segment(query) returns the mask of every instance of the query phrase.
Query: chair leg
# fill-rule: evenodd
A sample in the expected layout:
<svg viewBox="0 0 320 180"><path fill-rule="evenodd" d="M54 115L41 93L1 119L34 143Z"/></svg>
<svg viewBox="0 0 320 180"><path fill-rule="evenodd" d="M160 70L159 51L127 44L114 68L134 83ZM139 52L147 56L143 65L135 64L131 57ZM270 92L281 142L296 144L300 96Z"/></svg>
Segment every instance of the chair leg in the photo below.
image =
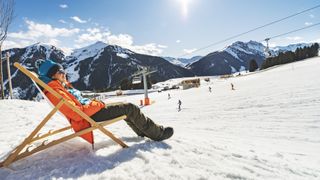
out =
<svg viewBox="0 0 320 180"><path fill-rule="evenodd" d="M21 159L29 156L33 154L46 149L50 147L61 143L89 132L94 130L98 128L96 127L92 127L85 129L67 136L61 138L48 143L49 144L44 144L44 142L39 146L30 151L27 150L19 154L19 152L8 165L4 165L5 161L0 163L0 167L7 167L12 163ZM107 121L101 122L100 121L99 125L104 126L114 123L118 121L126 118L126 116L121 116ZM15 150L11 151L14 152L14 151ZM48 136L50 136L49 134ZM38 138L37 140L39 140Z"/></svg>
<svg viewBox="0 0 320 180"><path fill-rule="evenodd" d="M61 100L57 105L44 119L34 130L19 146L15 149L15 151L10 154L1 164L5 167L9 166L17 157L18 154L25 148L27 144L29 144L32 139L41 129L48 121L58 110L63 104L64 102L64 100Z"/></svg>

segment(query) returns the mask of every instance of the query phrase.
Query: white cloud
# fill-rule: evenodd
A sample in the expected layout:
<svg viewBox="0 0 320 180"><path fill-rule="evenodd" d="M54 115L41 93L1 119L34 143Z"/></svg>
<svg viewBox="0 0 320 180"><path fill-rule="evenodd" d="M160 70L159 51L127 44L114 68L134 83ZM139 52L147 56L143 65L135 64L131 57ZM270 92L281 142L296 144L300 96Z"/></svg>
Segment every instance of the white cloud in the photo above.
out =
<svg viewBox="0 0 320 180"><path fill-rule="evenodd" d="M187 54L190 54L197 50L198 49L194 48L192 49L183 49L183 52Z"/></svg>
<svg viewBox="0 0 320 180"><path fill-rule="evenodd" d="M168 48L168 46L159 44L158 47L161 48Z"/></svg>
<svg viewBox="0 0 320 180"><path fill-rule="evenodd" d="M122 47L127 48L135 52L143 54L154 55L160 55L163 51L164 46L155 44L156 43L150 43L143 45L133 45L133 37L127 34L120 34L118 35L109 35L107 38L107 42L110 44L118 45Z"/></svg>
<svg viewBox="0 0 320 180"><path fill-rule="evenodd" d="M98 28L88 28L87 31L91 34L96 34L101 32L102 31ZM108 31L108 33L109 33L109 32Z"/></svg>
<svg viewBox="0 0 320 180"><path fill-rule="evenodd" d="M59 5L61 9L62 7L63 9L68 8L68 5L66 4L61 4Z"/></svg>
<svg viewBox="0 0 320 180"><path fill-rule="evenodd" d="M180 43L182 41L180 40L176 40L176 43Z"/></svg>
<svg viewBox="0 0 320 180"><path fill-rule="evenodd" d="M48 38L47 44L48 44L58 47L60 43L60 40L53 38L49 39Z"/></svg>
<svg viewBox="0 0 320 180"><path fill-rule="evenodd" d="M76 48L83 47L83 46L91 44L97 41L102 41L108 44L113 45L117 45L131 50L138 53L153 55L158 55L162 53L164 48L167 48L167 46L153 43L149 43L144 45L134 45L133 37L131 35L127 34L120 34L116 35L111 33L109 30L105 30L98 28L90 28L86 30L86 32L78 36L78 39L74 42L78 43L75 46Z"/></svg>
<svg viewBox="0 0 320 180"><path fill-rule="evenodd" d="M107 40L109 44L118 45L124 47L129 47L133 45L133 40L132 36L131 36L127 34L120 34L118 35L109 35L107 38Z"/></svg>
<svg viewBox="0 0 320 180"><path fill-rule="evenodd" d="M15 32L8 33L8 37L4 44L4 48L21 48L39 42L52 45L62 49L65 53L70 53L72 48L80 48L94 43L97 41L102 41L108 44L114 45L118 45L125 48L129 49L138 53L153 55L160 55L167 46L159 44L154 43L150 43L139 45L134 44L133 37L128 34L112 34L108 29L101 27L90 28L83 30L76 28L58 28L53 26L49 24L43 24L32 21L26 19L25 22L27 26L27 30L23 31ZM67 41L74 39L74 43L68 45Z"/></svg>
<svg viewBox="0 0 320 180"><path fill-rule="evenodd" d="M286 39L290 40L299 41L297 40L302 40L304 38L297 36L293 36L295 37L286 37Z"/></svg>
<svg viewBox="0 0 320 180"><path fill-rule="evenodd" d="M305 22L305 25L308 26L313 25L313 23L311 22Z"/></svg>
<svg viewBox="0 0 320 180"><path fill-rule="evenodd" d="M153 55L156 56L162 54L163 50L163 49L158 48L156 44L152 43L148 44L147 44L140 46L131 46L131 49L136 52L143 54Z"/></svg>
<svg viewBox="0 0 320 180"><path fill-rule="evenodd" d="M111 33L109 31L105 31L103 32L98 28L88 28L86 31L86 33L84 33L78 36L78 39L74 42L78 43L78 46L81 46L81 44L88 44L93 43L97 41L102 41L106 42L108 38L108 37Z"/></svg>
<svg viewBox="0 0 320 180"><path fill-rule="evenodd" d="M309 14L309 15L310 18L314 18L316 16L312 14Z"/></svg>
<svg viewBox="0 0 320 180"><path fill-rule="evenodd" d="M61 19L60 18L59 22L65 24L66 24L66 21L65 21Z"/></svg>
<svg viewBox="0 0 320 180"><path fill-rule="evenodd" d="M55 28L53 27L49 24L44 24L36 23L32 21L27 20L25 21L28 26L28 31L25 32L21 31L17 33L10 33L9 32L8 37L22 39L28 39L33 40L40 37L48 37L52 38L60 36L65 37L71 36L79 32L80 30L77 28L72 29L62 28Z"/></svg>
<svg viewBox="0 0 320 180"><path fill-rule="evenodd" d="M61 39L60 41L59 38L64 37L69 37L74 35L80 32L80 29L74 28L69 29L65 28L56 28L49 24L43 24L28 20L24 20L27 26L27 30L23 31L8 33L8 38L4 43L6 48L23 47L24 47L33 43L40 42L57 46L61 43Z"/></svg>
<svg viewBox="0 0 320 180"><path fill-rule="evenodd" d="M73 16L69 18L71 18L71 19L79 23L85 23L88 21L80 19L78 16Z"/></svg>
<svg viewBox="0 0 320 180"><path fill-rule="evenodd" d="M32 42L27 40L11 41L13 40L7 40L3 42L3 47L5 51L5 49L18 48L22 48L27 46L31 44L32 44Z"/></svg>

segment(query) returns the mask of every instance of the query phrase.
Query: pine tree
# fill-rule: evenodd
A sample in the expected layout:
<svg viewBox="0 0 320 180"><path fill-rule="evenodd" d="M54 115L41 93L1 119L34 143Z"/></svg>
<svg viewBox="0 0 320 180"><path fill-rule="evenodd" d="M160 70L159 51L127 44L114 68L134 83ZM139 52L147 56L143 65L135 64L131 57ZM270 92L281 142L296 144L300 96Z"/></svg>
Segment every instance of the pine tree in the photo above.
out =
<svg viewBox="0 0 320 180"><path fill-rule="evenodd" d="M256 70L257 68L258 70L258 65L256 61L253 59L250 61L249 68L249 72L252 72Z"/></svg>
<svg viewBox="0 0 320 180"><path fill-rule="evenodd" d="M318 43L314 43L313 45L309 47L297 48L295 52L288 51L283 53L281 51L277 56L268 58L262 63L261 68L261 69L265 69L276 65L289 63L302 60L308 58L316 56L318 56L319 50L319 45Z"/></svg>

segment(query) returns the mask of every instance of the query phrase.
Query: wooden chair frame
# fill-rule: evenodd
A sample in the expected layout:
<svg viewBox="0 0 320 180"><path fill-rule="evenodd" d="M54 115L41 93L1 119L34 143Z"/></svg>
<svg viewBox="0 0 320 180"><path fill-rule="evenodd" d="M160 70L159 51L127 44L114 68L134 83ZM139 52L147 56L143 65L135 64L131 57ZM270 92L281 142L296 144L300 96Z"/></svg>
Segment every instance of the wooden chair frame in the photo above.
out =
<svg viewBox="0 0 320 180"><path fill-rule="evenodd" d="M105 126L126 118L125 115L109 120L97 123L91 118L83 112L67 101L59 94L24 67L17 62L13 65L17 68L27 76L33 81L48 91L60 100L60 101L46 116L40 123L23 142L10 152L9 152L7 157L4 161L0 162L0 167L8 167L12 163L16 161L29 156L33 154L48 148L84 134L97 129L109 137L124 148L128 147L124 142L113 135L110 131L106 130L103 126ZM56 140L54 140L46 144L46 139L38 146L30 151L29 148L32 146L27 146L34 142L45 138L65 131L71 129L71 126L66 127L56 130L51 130L47 133L43 135L38 134L42 128L59 109L62 105L66 105L82 117L91 124L91 127L82 130L69 135L67 135ZM23 152L21 151L27 149Z"/></svg>

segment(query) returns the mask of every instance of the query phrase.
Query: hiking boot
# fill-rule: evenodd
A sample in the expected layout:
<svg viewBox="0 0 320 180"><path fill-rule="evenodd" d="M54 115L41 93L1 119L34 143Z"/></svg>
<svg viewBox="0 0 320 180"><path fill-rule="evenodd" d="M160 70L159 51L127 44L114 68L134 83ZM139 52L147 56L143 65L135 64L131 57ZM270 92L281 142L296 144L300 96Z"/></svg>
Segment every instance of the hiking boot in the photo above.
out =
<svg viewBox="0 0 320 180"><path fill-rule="evenodd" d="M164 141L162 140L168 139L173 135L174 131L172 127L167 127L163 130L162 135L155 141Z"/></svg>
<svg viewBox="0 0 320 180"><path fill-rule="evenodd" d="M138 137L144 138L146 135L144 134L138 134L137 133Z"/></svg>

